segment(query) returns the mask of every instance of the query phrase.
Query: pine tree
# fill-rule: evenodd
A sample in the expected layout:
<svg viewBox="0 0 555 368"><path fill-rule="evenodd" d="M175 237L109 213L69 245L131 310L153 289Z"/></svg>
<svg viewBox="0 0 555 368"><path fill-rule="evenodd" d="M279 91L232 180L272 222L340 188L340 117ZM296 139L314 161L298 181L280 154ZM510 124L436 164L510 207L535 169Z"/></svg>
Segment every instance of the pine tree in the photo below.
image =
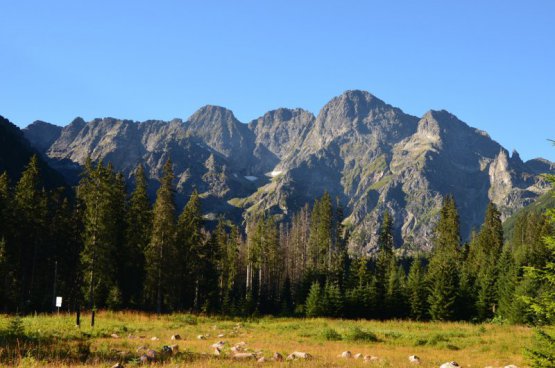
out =
<svg viewBox="0 0 555 368"><path fill-rule="evenodd" d="M210 255L205 246L207 240L202 232L203 222L200 198L197 191L195 189L179 217L177 227L177 234L178 256L181 265L180 269L181 277L178 283L181 286L187 286L180 294L180 303L182 307L198 310L201 308L200 281L201 277L208 265Z"/></svg>
<svg viewBox="0 0 555 368"><path fill-rule="evenodd" d="M167 160L164 166L160 187L157 192L157 196L153 211L153 220L152 231L150 241L145 251L145 258L146 262L145 267L146 274L145 283L145 295L148 303L155 306L157 313L161 313L163 307L172 308L175 303L175 281L176 259L177 254L175 243L175 209L173 181L174 177L171 160Z"/></svg>
<svg viewBox="0 0 555 368"><path fill-rule="evenodd" d="M515 293L518 281L518 272L512 255L509 249L504 249L498 263L499 274L497 282L498 307L495 315L508 322L514 323L518 322L516 303L518 298Z"/></svg>
<svg viewBox="0 0 555 368"><path fill-rule="evenodd" d="M394 242L392 227L392 218L388 211L385 211L379 231L377 244L379 249L376 261L376 284L378 292L378 299L382 302L380 303L381 309L380 313L382 318L386 318L391 316L391 307L393 306L388 304L387 295L390 277L395 277L397 266L396 258L393 252Z"/></svg>
<svg viewBox="0 0 555 368"><path fill-rule="evenodd" d="M52 265L49 261L50 251L47 240L44 235L47 231L47 197L40 176L38 158L34 154L15 187L13 203L14 223L14 237L10 245L19 247L8 252L14 255L13 259L16 267L17 273L16 277L20 283L19 295L21 306L24 310L31 308L36 309L45 308L50 302L50 298L44 298L43 290L51 285Z"/></svg>
<svg viewBox="0 0 555 368"><path fill-rule="evenodd" d="M148 196L147 181L143 166L139 164L134 175L135 181L135 188L130 198L126 218L126 227L124 257L122 264L123 273L122 296L125 303L135 307L140 306L143 300L142 293L144 288L145 272L145 251L150 241L152 228L152 210Z"/></svg>
<svg viewBox="0 0 555 368"><path fill-rule="evenodd" d="M322 315L336 318L342 316L343 304L343 298L339 287L336 283L327 282L325 285L322 297Z"/></svg>
<svg viewBox="0 0 555 368"><path fill-rule="evenodd" d="M322 293L320 285L318 282L314 282L311 286L305 304L305 312L307 317L318 317L322 315Z"/></svg>
<svg viewBox="0 0 555 368"><path fill-rule="evenodd" d="M456 318L455 312L456 308L457 292L459 281L460 264L462 259L460 251L459 218L454 199L450 195L444 199L443 207L440 212L439 220L435 228L434 245L428 269L427 278L427 282L429 289L428 300L430 317L434 320L450 320Z"/></svg>
<svg viewBox="0 0 555 368"><path fill-rule="evenodd" d="M501 215L494 204L490 203L487 208L484 222L480 231L470 244L468 258L465 266L469 275L475 275L471 289L476 295L476 306L477 316L479 320L484 320L493 316L494 311L497 300L497 290L496 281L498 277L498 272L497 263L501 254L503 243L503 232L502 228Z"/></svg>
<svg viewBox="0 0 555 368"><path fill-rule="evenodd" d="M527 277L540 281L542 286L537 297L533 298L527 298L526 301L529 305L530 309L539 323L555 323L555 236L551 235L544 238L544 240L550 253L545 265L543 268L539 268L531 266L526 268ZM534 348L527 352L533 367L537 367L546 368L555 366L555 337L541 330L537 331L537 340ZM550 208L547 212L548 223L551 227L555 227L555 208ZM549 175L548 178L552 185L555 184L555 175ZM555 195L552 189L551 195Z"/></svg>
<svg viewBox="0 0 555 368"><path fill-rule="evenodd" d="M426 319L427 303L427 291L425 281L425 274L422 265L422 261L419 257L415 257L412 261L408 276L407 284L409 307L409 316L413 319L418 321Z"/></svg>

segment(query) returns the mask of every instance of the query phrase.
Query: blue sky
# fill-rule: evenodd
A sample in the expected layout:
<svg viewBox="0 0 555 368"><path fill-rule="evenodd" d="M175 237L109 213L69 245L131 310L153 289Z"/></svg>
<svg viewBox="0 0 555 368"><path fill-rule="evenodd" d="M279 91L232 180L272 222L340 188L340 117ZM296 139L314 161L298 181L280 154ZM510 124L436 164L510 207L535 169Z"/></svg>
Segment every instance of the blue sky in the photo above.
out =
<svg viewBox="0 0 555 368"><path fill-rule="evenodd" d="M186 118L202 105L215 104L231 108L240 121L247 122L277 107L303 107L315 113L330 99L348 89L364 89L408 113L420 116L430 109L446 109L471 125L484 130L510 150L516 148L524 159L542 156L555 161L555 150L546 140L555 136L555 1L350 1L269 0L175 1L46 1L4 0L0 5L0 114L22 127L39 118L63 126L77 116L89 119L108 116L138 120Z"/></svg>

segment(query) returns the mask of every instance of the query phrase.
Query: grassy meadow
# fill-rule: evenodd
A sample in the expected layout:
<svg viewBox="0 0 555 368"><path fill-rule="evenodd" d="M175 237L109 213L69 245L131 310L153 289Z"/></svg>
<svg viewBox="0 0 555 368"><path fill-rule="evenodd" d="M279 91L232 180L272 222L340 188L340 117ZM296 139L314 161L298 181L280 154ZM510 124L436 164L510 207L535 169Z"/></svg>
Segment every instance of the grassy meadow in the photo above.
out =
<svg viewBox="0 0 555 368"><path fill-rule="evenodd" d="M132 312L102 312L97 314L95 328L89 328L89 315L82 315L82 329L75 327L75 316L65 314L28 316L21 319L22 323L18 328L11 316L0 316L0 365L63 367L109 367L121 361L126 367L140 365L138 347L161 351L164 345L179 344L179 352L173 355L160 356L160 360L153 364L171 367L249 367L262 365L275 366L283 365L305 367L414 367L408 360L409 355L418 355L421 359L420 367L439 367L440 363L455 360L463 367L502 367L509 364L527 366L522 350L531 344L533 332L529 327L491 324L447 323L396 321L360 321L325 319L264 318L248 320L215 318L180 314L158 316ZM313 359L306 361L256 363L256 360L236 361L231 359L230 347L244 340L249 351L257 352L270 359L275 351L286 356L295 350L311 353ZM368 362L338 357L344 350L379 357L376 361ZM214 356L211 345L220 340L227 342L220 357ZM183 338L176 342L169 338L177 333ZM197 339L199 334L207 336L206 340Z"/></svg>

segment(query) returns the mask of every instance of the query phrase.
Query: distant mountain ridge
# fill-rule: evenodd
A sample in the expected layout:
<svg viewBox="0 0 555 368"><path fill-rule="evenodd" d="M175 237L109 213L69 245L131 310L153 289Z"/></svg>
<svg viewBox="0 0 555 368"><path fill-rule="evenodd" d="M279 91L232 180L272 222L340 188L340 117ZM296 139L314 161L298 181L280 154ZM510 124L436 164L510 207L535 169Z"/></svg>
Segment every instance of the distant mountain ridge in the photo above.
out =
<svg viewBox="0 0 555 368"><path fill-rule="evenodd" d="M288 216L327 191L345 207L346 223L352 230L351 245L352 251L369 251L375 245L377 225L386 208L392 213L398 241L422 249L430 248L432 229L444 195L453 193L460 210L463 236L468 237L472 229L481 224L488 201L496 202L505 218L533 201L548 189L540 174L555 171L554 164L541 158L523 162L515 151L512 155L484 132L469 126L447 111L430 111L420 118L407 114L364 91L348 91L326 103L317 116L305 110L280 108L269 112L247 124L240 123L230 110L216 106L204 106L186 120L136 122L111 118L97 119L87 122L78 118L64 128L38 121L24 129L25 135L34 147L70 181L75 181L79 165L89 156L94 160L109 161L129 178L137 164L143 163L150 178L153 192L165 160L171 157L175 168L178 202L182 205L194 187L201 191L205 208L213 218L223 213L236 220L261 211L281 216Z"/></svg>

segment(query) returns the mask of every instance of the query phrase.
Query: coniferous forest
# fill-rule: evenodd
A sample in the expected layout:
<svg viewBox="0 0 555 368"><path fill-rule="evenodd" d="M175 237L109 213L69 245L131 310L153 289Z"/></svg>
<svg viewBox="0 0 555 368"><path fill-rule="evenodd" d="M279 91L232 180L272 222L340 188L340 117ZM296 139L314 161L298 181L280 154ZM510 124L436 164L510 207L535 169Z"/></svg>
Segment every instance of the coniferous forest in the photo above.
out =
<svg viewBox="0 0 555 368"><path fill-rule="evenodd" d="M166 162L154 204L147 195L147 179L141 165L136 168L132 190L127 188L123 176L109 164L86 162L79 185L75 189L44 190L38 158L34 155L16 183L5 173L0 176L0 306L3 312L27 313L53 310L56 295L64 296L64 309L72 311L88 309L134 309L163 313L180 311L237 316L258 315L428 320L505 321L511 323L551 323L555 318L552 299L555 287L549 273L554 259L554 210L526 212L515 218L511 234L504 237L501 215L494 204L489 204L481 228L476 229L467 243L461 241L457 204L452 196L446 196L435 227L432 253L401 253L396 250L392 217L386 212L382 213L377 252L363 256L350 254L346 246L350 231L343 224L343 211L337 200L326 194L281 223L270 216L252 215L241 226L222 219L214 226L204 222L200 196L195 191L179 214L174 199L174 178L171 161Z"/></svg>

